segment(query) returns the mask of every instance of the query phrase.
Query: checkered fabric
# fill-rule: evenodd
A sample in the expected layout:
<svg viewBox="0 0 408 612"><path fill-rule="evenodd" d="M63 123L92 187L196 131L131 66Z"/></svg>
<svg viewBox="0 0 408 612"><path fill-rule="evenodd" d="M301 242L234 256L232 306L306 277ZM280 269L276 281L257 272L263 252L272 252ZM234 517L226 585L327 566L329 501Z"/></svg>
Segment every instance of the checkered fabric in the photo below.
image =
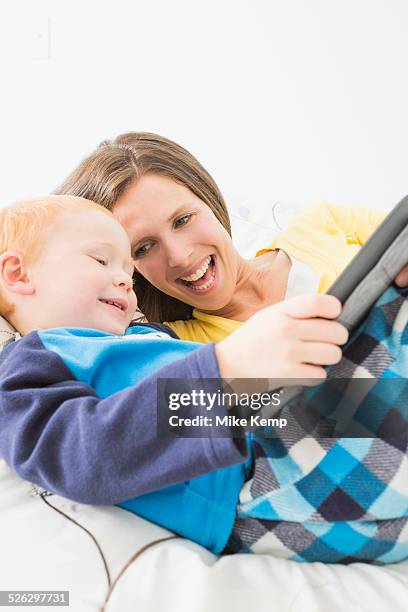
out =
<svg viewBox="0 0 408 612"><path fill-rule="evenodd" d="M322 395L324 385L306 390L281 410L288 418L288 427L267 438L258 433L253 436L253 473L241 491L236 521L225 552L267 553L297 561L340 563L359 561L380 564L397 562L408 558L408 438L407 431L408 397L408 290L391 286L376 303L363 323L352 336L344 348L342 362L328 369L329 391ZM345 422L353 424L352 434L358 433L361 437L340 437ZM362 378L351 394L347 394L347 386ZM345 421L341 416L346 410L350 413Z"/></svg>

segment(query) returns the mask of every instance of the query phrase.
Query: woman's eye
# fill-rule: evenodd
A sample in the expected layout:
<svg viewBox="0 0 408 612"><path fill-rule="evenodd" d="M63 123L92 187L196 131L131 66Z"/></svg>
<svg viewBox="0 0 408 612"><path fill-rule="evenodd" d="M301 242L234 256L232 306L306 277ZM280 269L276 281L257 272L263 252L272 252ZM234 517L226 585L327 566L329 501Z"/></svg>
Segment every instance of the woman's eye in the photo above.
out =
<svg viewBox="0 0 408 612"><path fill-rule="evenodd" d="M142 256L147 254L151 248L151 245L149 244L145 244L141 246L136 248L134 251L134 258Z"/></svg>
<svg viewBox="0 0 408 612"><path fill-rule="evenodd" d="M188 215L184 215L175 220L174 225L176 228L187 224L191 218L192 216L192 214L186 214Z"/></svg>

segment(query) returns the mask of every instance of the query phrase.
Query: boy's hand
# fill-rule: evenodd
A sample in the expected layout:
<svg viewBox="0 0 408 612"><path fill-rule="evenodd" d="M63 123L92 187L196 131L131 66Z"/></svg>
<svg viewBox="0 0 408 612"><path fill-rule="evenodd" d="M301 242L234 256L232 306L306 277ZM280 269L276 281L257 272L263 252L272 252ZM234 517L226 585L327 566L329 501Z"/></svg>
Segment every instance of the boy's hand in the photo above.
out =
<svg viewBox="0 0 408 612"><path fill-rule="evenodd" d="M261 310L254 315L237 330L215 346L222 378L270 378L323 379L327 376L323 366L337 364L342 356L342 352L338 345L344 345L348 339L348 331L342 324L332 320L339 316L342 307L338 299L329 295L303 295L279 303ZM318 384L319 380L311 380L310 385Z"/></svg>
<svg viewBox="0 0 408 612"><path fill-rule="evenodd" d="M403 287L404 287L408 286L408 263L399 273L395 278L395 282L398 286Z"/></svg>

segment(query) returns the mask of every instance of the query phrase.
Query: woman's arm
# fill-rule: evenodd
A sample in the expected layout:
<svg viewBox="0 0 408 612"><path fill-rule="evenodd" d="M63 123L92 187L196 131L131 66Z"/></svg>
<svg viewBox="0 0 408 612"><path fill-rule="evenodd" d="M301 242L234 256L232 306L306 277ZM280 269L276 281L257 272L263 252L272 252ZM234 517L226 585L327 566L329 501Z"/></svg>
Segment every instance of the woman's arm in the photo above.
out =
<svg viewBox="0 0 408 612"><path fill-rule="evenodd" d="M328 204L327 208L333 220L344 232L348 241L354 237L359 244L364 245L371 235L383 221L389 212L383 211L378 211L362 208L356 208L340 207ZM403 287L408 285L408 264L400 272L395 279L396 284Z"/></svg>
<svg viewBox="0 0 408 612"><path fill-rule="evenodd" d="M337 206L326 202L324 205L320 205L321 209L320 215L324 216L324 220L328 226L334 224L344 232L346 239L350 240L355 239L356 243L363 245L382 222L389 212L384 211L379 211L363 208Z"/></svg>

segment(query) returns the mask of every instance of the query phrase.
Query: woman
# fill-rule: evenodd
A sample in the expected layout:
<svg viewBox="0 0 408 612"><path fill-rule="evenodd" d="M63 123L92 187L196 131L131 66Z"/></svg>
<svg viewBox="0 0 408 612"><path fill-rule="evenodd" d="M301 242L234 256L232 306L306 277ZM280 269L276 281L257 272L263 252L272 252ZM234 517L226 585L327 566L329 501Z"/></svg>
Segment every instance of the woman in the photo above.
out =
<svg viewBox="0 0 408 612"><path fill-rule="evenodd" d="M384 213L321 204L298 215L285 231L251 260L244 260L233 247L227 208L217 185L200 163L186 150L168 139L150 133L126 133L102 144L74 170L57 192L87 197L112 210L127 231L132 243L136 271L135 284L140 308L148 320L166 322L183 338L204 342L221 340L259 309L298 293L325 292L384 217ZM405 282L404 274L399 279Z"/></svg>
<svg viewBox="0 0 408 612"><path fill-rule="evenodd" d="M326 204L316 206L298 215L278 237L251 260L244 260L233 247L228 213L223 199L214 181L194 157L180 146L160 136L146 133L128 133L103 143L71 174L58 191L91 199L110 209L126 229L131 240L136 273L135 283L139 306L149 320L166 322L181 338L205 342L222 340L258 310L299 293L325 292L386 215L363 210L340 208ZM406 521L397 512L382 522L369 516L371 534L380 534L367 539L372 551L366 558L354 548L353 556L326 546L306 519L314 506L310 499L306 502L299 493L298 484L305 482L305 495L321 487L314 479L323 461L337 471L342 460L335 439L326 447L309 443L307 437L298 440L293 451L293 439L274 439L267 441L254 437L254 471L241 496L240 513L229 544L232 551L270 552L277 548L280 556L291 551L297 560L343 561L380 559L383 549L382 530L390 531ZM334 524L340 527L339 535L332 536L341 545L351 519L357 523L357 530L349 540L352 548L359 540L359 522L368 523L362 506L358 511L356 502L345 495L333 501L334 509L341 508L335 517L321 514L317 522L321 533L330 533ZM396 277L400 285L407 284L408 266ZM275 515L278 520L270 520L270 505L280 510ZM264 549L259 546L266 532L271 534ZM266 515L263 504L263 495L268 496ZM390 543L391 550L397 538L396 534ZM303 549L305 541L314 544ZM290 462L280 468L281 460ZM280 535L272 534L277 526ZM280 541L284 547L274 545Z"/></svg>

